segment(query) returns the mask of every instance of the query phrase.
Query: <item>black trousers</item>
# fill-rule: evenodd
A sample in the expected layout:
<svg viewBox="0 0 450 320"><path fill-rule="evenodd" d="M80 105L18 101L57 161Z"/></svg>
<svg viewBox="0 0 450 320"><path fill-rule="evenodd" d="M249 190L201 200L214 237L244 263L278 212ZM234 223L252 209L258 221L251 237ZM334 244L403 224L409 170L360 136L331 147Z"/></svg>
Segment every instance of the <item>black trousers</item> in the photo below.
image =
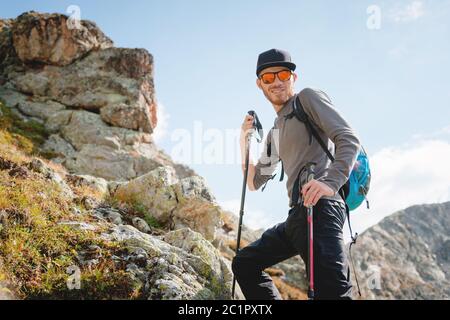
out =
<svg viewBox="0 0 450 320"><path fill-rule="evenodd" d="M288 217L285 222L278 224L264 232L261 238L239 251L232 263L232 270L246 298L250 300L273 300L282 299L271 278L264 270L265 269L289 258L299 254L305 263L308 273L307 239L307 209L300 205L290 209ZM314 233L314 265L315 299L352 299L352 286L350 280L350 272L346 256L342 230L346 217L345 206L340 202L321 198L314 207L313 211Z"/></svg>

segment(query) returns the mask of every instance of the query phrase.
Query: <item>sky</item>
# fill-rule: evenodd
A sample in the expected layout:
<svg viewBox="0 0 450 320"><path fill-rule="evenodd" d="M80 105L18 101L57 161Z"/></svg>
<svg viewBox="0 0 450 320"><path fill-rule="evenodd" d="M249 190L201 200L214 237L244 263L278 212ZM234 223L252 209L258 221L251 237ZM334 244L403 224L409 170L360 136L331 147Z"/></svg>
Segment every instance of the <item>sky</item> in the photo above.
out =
<svg viewBox="0 0 450 320"><path fill-rule="evenodd" d="M370 210L363 205L352 213L353 229L360 233L386 216L411 205L450 201L450 40L450 0L334 1L281 1L257 0L235 1L177 0L155 1L23 1L0 3L0 18L13 18L25 11L58 12L94 21L119 47L146 48L153 57L155 90L158 101L159 124L154 135L159 147L178 161L188 165L205 178L219 204L238 214L242 190L242 176L238 138L240 126L247 111L255 109L267 134L277 114L255 84L255 68L258 54L272 48L288 50L297 66L299 78L295 87L297 92L306 87L320 88L329 95L336 108L355 130L368 153L373 176L369 196ZM263 192L246 192L244 223L254 228L267 228L286 219L288 210L288 200L285 183L277 181L278 175ZM263 146L252 139L251 153L254 160L260 156Z"/></svg>

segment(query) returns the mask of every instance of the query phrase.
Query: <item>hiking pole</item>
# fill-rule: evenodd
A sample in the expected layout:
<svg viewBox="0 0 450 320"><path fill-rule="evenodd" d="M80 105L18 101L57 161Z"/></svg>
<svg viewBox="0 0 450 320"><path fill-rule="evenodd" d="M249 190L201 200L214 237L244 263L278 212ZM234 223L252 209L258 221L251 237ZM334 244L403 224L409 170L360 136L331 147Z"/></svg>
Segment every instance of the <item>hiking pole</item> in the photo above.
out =
<svg viewBox="0 0 450 320"><path fill-rule="evenodd" d="M307 243L308 249L308 259L309 273L308 277L309 281L308 294L308 299L313 301L314 297L314 255L313 244L314 246L313 239L313 206L307 206L307 228L308 226L307 235L308 239ZM303 169L303 175L306 175L306 179L302 180L308 182L314 179L314 175L315 163L307 163Z"/></svg>
<svg viewBox="0 0 450 320"><path fill-rule="evenodd" d="M250 131L246 138L247 140L245 146L246 146L245 153L245 166L243 182L240 207L237 240L235 253L237 255L239 251L240 245L242 226L244 211L245 195L246 191L248 174L249 160L250 143L252 135L253 135L253 131ZM253 128L257 128L259 136L258 142L261 142L263 134L261 123L260 123L255 111L249 111L248 114L254 117L253 124ZM232 299L234 299L235 291L236 279L233 273L232 294Z"/></svg>

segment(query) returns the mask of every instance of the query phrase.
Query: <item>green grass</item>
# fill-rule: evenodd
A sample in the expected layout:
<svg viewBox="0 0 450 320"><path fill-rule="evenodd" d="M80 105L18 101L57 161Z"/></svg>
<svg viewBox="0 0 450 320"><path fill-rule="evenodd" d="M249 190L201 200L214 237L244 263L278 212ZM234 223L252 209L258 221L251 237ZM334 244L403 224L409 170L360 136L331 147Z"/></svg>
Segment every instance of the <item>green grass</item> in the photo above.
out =
<svg viewBox="0 0 450 320"><path fill-rule="evenodd" d="M9 133L9 135L3 135L3 141L0 140L1 145L5 143L12 144L29 154L39 154L39 146L43 144L49 135L43 124L32 120L27 122L22 121L18 116L14 114L10 108L6 107L0 99L0 110L2 114L0 118L0 125L1 131Z"/></svg>
<svg viewBox="0 0 450 320"><path fill-rule="evenodd" d="M96 223L88 214L74 215L70 208L78 205L63 196L58 186L35 173L23 178L9 176L9 169L0 167L0 259L2 263L1 276L12 283L19 298L33 299L121 299L140 298L140 287L124 269L124 266L116 266L110 257L124 251L118 243L103 241L98 235L105 229L100 226L96 231L79 230L59 223L63 221L77 221L91 223ZM32 121L24 123L0 102L0 160L13 162L16 166L22 166L39 154L39 147L45 140L48 135L42 125ZM98 263L90 267L81 267L77 258L77 253L92 245L100 247L101 256ZM74 265L79 267L81 272L81 288L70 290L67 284L70 275L66 268Z"/></svg>

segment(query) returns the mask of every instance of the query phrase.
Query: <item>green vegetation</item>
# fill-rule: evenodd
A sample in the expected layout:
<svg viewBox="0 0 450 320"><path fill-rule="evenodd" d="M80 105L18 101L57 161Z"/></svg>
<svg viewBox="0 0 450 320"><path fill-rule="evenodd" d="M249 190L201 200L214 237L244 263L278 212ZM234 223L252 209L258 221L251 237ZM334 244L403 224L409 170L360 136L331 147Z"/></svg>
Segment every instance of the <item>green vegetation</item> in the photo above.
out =
<svg viewBox="0 0 450 320"><path fill-rule="evenodd" d="M103 240L98 236L103 230L99 226L95 231L79 229L60 223L64 221L75 221L89 223L95 226L95 220L87 214L76 215L70 210L78 205L63 196L58 185L30 171L26 176L11 176L11 167L20 167L23 171L28 172L26 165L35 155L40 155L39 148L47 136L44 128L40 123L22 121L0 102L0 244L1 278L6 279L15 286L17 297L28 299L122 299L139 298L140 287L122 267L115 264L111 256L117 254L120 249L119 244ZM88 266L82 266L78 258L80 253L93 246L99 247L98 263ZM66 269L71 266L80 267L80 289L69 289L67 282L71 275Z"/></svg>

